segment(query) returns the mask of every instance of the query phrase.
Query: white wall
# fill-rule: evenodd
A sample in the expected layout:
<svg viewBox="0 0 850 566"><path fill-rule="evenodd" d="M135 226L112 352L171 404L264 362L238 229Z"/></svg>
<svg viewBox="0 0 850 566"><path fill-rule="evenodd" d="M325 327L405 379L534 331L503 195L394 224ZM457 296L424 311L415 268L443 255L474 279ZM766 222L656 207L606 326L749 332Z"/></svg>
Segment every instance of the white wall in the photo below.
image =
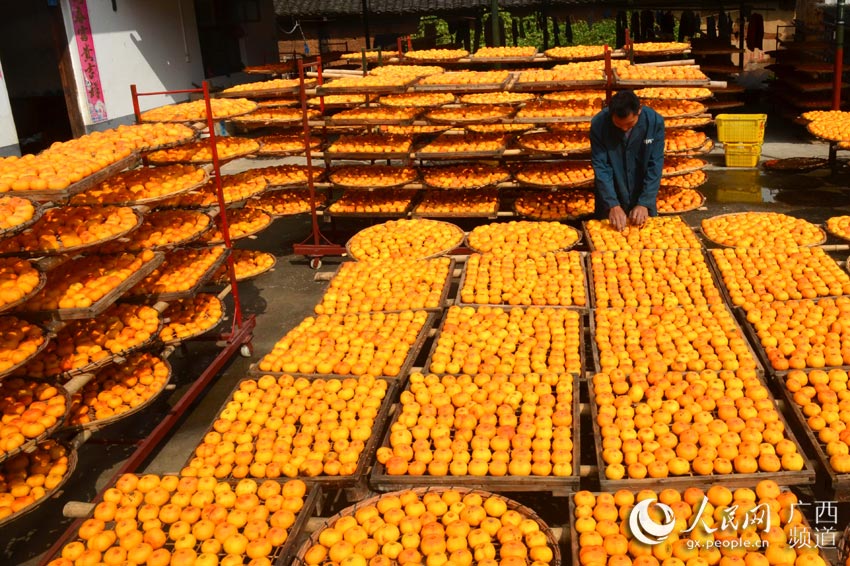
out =
<svg viewBox="0 0 850 566"><path fill-rule="evenodd" d="M18 138L14 120L12 113L4 74L0 66L0 148L18 145Z"/></svg>
<svg viewBox="0 0 850 566"><path fill-rule="evenodd" d="M118 0L116 12L108 0L88 0L87 5L106 109L109 121L134 114L129 86L135 82L140 91L156 91L194 88L193 83L199 86L203 80L203 70L193 0ZM67 0L61 0L78 89L80 109L87 125L91 125L80 62ZM140 99L142 110L186 99L185 95L144 97Z"/></svg>

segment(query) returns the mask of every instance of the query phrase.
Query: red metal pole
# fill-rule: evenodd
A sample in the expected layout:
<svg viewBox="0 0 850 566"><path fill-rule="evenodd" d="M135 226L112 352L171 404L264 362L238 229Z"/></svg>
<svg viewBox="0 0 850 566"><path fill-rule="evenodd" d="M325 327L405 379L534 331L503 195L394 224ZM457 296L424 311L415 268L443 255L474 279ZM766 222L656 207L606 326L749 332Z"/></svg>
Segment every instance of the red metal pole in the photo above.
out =
<svg viewBox="0 0 850 566"><path fill-rule="evenodd" d="M209 93L209 83L205 80L202 85L206 111L208 132L213 163L214 183L219 209L219 219L225 247L229 254L226 261L229 279L231 284L234 301L234 322L235 326L232 332L235 332L235 328L242 326L242 312L232 255L230 251L232 247L227 216L227 210L222 188L220 164L217 148L215 128L215 120L213 115Z"/></svg>
<svg viewBox="0 0 850 566"><path fill-rule="evenodd" d="M136 124L141 122L141 116L140 107L138 99L138 93L136 84L130 84L131 93L131 97L136 120Z"/></svg>
<svg viewBox="0 0 850 566"><path fill-rule="evenodd" d="M412 41L411 36L408 35L407 38L407 47L409 51L412 50Z"/></svg>
<svg viewBox="0 0 850 566"><path fill-rule="evenodd" d="M204 89L199 88L195 89L183 89L179 90L159 91L144 92L138 93L140 97L141 96L164 95L168 95L190 93L202 93Z"/></svg>
<svg viewBox="0 0 850 566"><path fill-rule="evenodd" d="M403 55L402 40L401 36L397 38L397 44L398 56L400 59Z"/></svg>
<svg viewBox="0 0 850 566"><path fill-rule="evenodd" d="M317 68L317 85L320 86L323 84L323 68L321 55L319 55L316 62ZM325 111L324 100L323 95L320 99L320 111L323 116Z"/></svg>
<svg viewBox="0 0 850 566"><path fill-rule="evenodd" d="M836 5L836 25L835 38L836 42L835 57L835 64L833 90L833 110L840 110L841 102L841 92L843 84L843 58L845 15L845 0L837 0Z"/></svg>
<svg viewBox="0 0 850 566"><path fill-rule="evenodd" d="M299 60L298 67L300 82L300 92L302 112L302 123L305 148L305 154L307 165L307 179L310 197L310 202L313 237L314 243L317 247L320 243L320 232L316 207L315 189L312 166L312 152L310 144L310 130L308 119L306 91L304 81L305 76L303 62Z"/></svg>

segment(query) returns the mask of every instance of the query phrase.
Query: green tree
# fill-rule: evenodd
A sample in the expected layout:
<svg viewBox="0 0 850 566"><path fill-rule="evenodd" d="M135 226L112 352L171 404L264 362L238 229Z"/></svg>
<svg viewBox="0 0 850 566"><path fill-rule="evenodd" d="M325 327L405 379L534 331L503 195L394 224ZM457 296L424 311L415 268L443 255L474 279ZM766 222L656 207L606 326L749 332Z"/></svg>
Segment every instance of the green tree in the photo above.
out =
<svg viewBox="0 0 850 566"><path fill-rule="evenodd" d="M612 18L595 22L592 26L585 21L572 22L573 40L572 45L598 45L609 44L613 49L616 39L616 24ZM537 17L533 15L520 17L515 17L505 10L499 13L505 22L506 40L506 45L513 45L512 28L514 19L525 30L524 37L517 38L517 45L524 46L535 46L538 50L543 51L543 30L540 26ZM448 31L448 25L445 20L435 16L425 16L420 19L417 33L413 38L424 38L427 25L435 25L437 34L437 45L443 45L453 43L452 38ZM547 18L547 22L549 38L549 47L554 47L554 28L551 18ZM486 13L482 19L482 26L485 30L490 24L490 14ZM560 26L560 45L567 45L563 32L563 21ZM484 39L482 35L482 46Z"/></svg>

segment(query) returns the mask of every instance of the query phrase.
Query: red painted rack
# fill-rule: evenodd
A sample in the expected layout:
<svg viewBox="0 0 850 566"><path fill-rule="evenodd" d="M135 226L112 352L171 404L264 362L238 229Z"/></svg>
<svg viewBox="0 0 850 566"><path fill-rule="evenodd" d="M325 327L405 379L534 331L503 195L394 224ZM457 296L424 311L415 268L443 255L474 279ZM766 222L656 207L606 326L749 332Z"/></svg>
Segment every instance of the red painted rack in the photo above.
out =
<svg viewBox="0 0 850 566"><path fill-rule="evenodd" d="M228 255L227 268L231 291L234 301L234 313L230 331L213 338L222 345L222 349L149 435L138 443L136 449L107 482L111 486L122 474L136 472L166 438L174 427L229 360L241 349L243 355L250 355L252 349L251 342L256 322L255 315L244 316L235 276L232 253ZM139 97L145 96L183 94L202 94L206 103L207 127L213 160L213 171L222 229L226 249L231 249L231 241L224 198L220 178L220 164L216 146L215 121L212 114L208 84L205 80L201 88L181 90L138 93L136 85L131 85L132 102L138 123L140 120ZM44 566L57 556L65 544L75 536L83 520L78 518L64 532L44 555L40 563Z"/></svg>

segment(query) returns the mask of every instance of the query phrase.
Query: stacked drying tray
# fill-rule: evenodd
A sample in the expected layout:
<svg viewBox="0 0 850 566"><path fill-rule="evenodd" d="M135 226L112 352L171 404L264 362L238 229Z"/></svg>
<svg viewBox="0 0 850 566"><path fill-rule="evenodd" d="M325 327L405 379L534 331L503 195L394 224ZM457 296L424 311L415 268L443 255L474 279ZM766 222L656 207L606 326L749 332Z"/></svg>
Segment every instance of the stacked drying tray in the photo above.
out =
<svg viewBox="0 0 850 566"><path fill-rule="evenodd" d="M768 388L764 368L730 302L726 301L700 239L680 217L652 217L644 228L619 233L603 222L592 220L584 224L590 243L591 296L594 306L590 319L596 373L588 382L600 486L606 491L641 489L655 484L660 478L671 487L717 484L728 486L750 486L767 476L785 485L803 485L815 482L815 470L801 449ZM632 418L635 431L650 427L652 434L630 438L629 426L617 416L622 413ZM703 222L703 226L724 226L723 216ZM717 241L720 230L703 230L708 241ZM776 225L780 218L765 218L761 226ZM666 418L685 406L689 408L677 413L676 424ZM760 421L764 426L757 435L753 434ZM652 429L655 417L661 425Z"/></svg>
<svg viewBox="0 0 850 566"><path fill-rule="evenodd" d="M3 441L0 451L3 479L4 504L0 510L0 523L9 522L32 510L58 490L74 470L78 440L64 442L49 438L70 422L75 393L85 380L78 380L64 388L60 378L69 378L72 365L82 370L108 364L115 356L152 343L159 326L159 312L144 306L113 305L128 288L149 274L162 260L161 254L101 253L99 248L126 237L139 228L145 211L122 203L96 203L79 207L70 205L70 200L138 163L140 152L195 138L194 130L183 126L146 125L122 127L55 145L38 155L2 159L4 204L7 214L1 242L3 311L13 313L0 319L10 339L4 345L1 384L3 391ZM60 348L68 352L66 371L43 372ZM74 339L84 337L80 350L74 351Z"/></svg>
<svg viewBox="0 0 850 566"><path fill-rule="evenodd" d="M250 154L260 147L252 140L229 138L191 143L197 132L177 122L200 123L206 119L204 100L154 109L139 117L145 124L133 128L187 134L156 147L142 146L148 167L122 173L72 197L67 209L73 228L90 225L116 234L93 242L92 253L84 258L60 259L48 274L46 290L51 291L51 275L67 272L72 281L66 294L44 292L26 303L32 316L51 320L58 334L48 348L20 370L24 374L57 379L72 378L65 389L48 381L41 383L11 377L5 407L20 413L22 401L44 406L54 428L64 425L67 431L95 430L143 409L166 388L172 372L166 358L178 344L214 329L225 317L224 295L240 279L255 276L270 268L259 254L248 251L229 264L230 240L252 236L271 224L273 216L252 205L273 179L300 174L296 171L260 170L222 177L219 163ZM116 492L141 502L140 494L156 491L164 522L167 516L188 493L199 498L221 494L229 484L212 485L204 480L188 484L174 476L134 476L126 474L98 496L77 534L80 540L66 545L55 559L61 564L85 550L111 562L118 554L129 560L167 560L210 550L198 541L193 549L183 549L176 529L156 529L136 523L156 545L141 544L129 554L124 548L124 533L109 510ZM224 554L285 560L295 538L319 503L319 492L297 481L285 484L244 482L230 488L231 502L219 501L237 517L245 511L231 508L237 495L258 494L258 502L267 502L262 540L257 540L255 526L244 531L252 539L241 545L244 535L234 527L234 540L222 541ZM149 269L120 288L126 301L113 306L91 321L80 308L101 309L109 307L97 293L125 276L126 269L104 269L90 291L81 293L74 277L81 278L88 259L118 255L151 263ZM26 476L20 461L5 479L19 495L22 483L39 485L37 474L47 473L44 485L54 491L76 461L75 451L65 455L63 446L45 445L29 456L32 473ZM212 100L211 107L216 120L257 107L247 100ZM24 236L8 244L9 253L27 254L32 243L54 242L43 234L24 232ZM94 209L95 203L133 212L134 230L125 227L131 217L105 218ZM203 286L223 281L230 285L219 295L200 293ZM27 434L38 432L28 422L13 422ZM139 350L149 346L162 348L161 355ZM169 535L176 548L160 548ZM64 240L72 242L78 231L70 230ZM76 445L88 437L81 433L73 437ZM54 301L59 309L49 310ZM118 292L108 298L115 302ZM29 419L29 409L21 417Z"/></svg>
<svg viewBox="0 0 850 566"><path fill-rule="evenodd" d="M7 212L0 248L4 310L14 313L1 319L10 335L2 369L3 407L3 490L15 496L4 499L0 521L8 522L35 508L60 487L74 469L76 449L86 436L75 432L96 430L148 407L166 388L172 373L166 358L174 348L167 346L212 330L223 317L223 305L217 296L195 294L226 257L223 248L187 248L212 230L215 216L200 211L179 209L153 210L169 199L192 198L209 190L211 182L203 154L211 152L208 142L195 142L199 132L187 125L203 121L206 113L196 102L153 110L145 115L151 122L97 133L54 146L40 155L3 159L3 203ZM251 109L255 106L244 101L212 106L217 117ZM141 158L162 166L134 168ZM47 440L59 430L69 442ZM180 155L179 163L165 165L173 155Z"/></svg>
<svg viewBox="0 0 850 566"><path fill-rule="evenodd" d="M846 457L847 438L843 431L846 424L844 410L850 354L847 334L840 322L846 315L850 281L845 262L838 263L823 247L828 234L846 241L850 235L847 216L829 217L824 228L801 219L777 213L740 213L703 220L702 228L706 236L724 248L711 250L711 259L729 304L733 306L764 367L785 399L790 421L798 437L815 453L825 492L834 500L845 501L850 497L850 459ZM748 235L739 238L742 229Z"/></svg>
<svg viewBox="0 0 850 566"><path fill-rule="evenodd" d="M321 213L330 217L467 217L492 218L518 215L543 219L578 219L593 212L592 171L587 161L589 148L587 133L590 119L604 105L606 83L604 49L584 56L598 60L563 63L550 70L506 71L445 71L431 60L377 68L364 77L345 77L322 84L308 101L310 157L325 159L327 183L315 183L318 206L325 201L325 188L344 189L343 195ZM696 129L711 123L700 100L711 96L705 77L691 67L640 67L628 75L626 60L613 60L614 73L620 87L645 87L638 93L669 120L671 158L665 169L660 209L669 214L700 207L705 198L695 189L705 181L704 161L692 157L710 151L713 143ZM260 123L289 131L260 138L281 148L269 157L305 152L305 131L297 132L299 112L291 107L276 117L262 113L235 118L235 124ZM239 87L257 96L278 85L276 80ZM349 128L331 137L328 128ZM306 190L302 202L310 200Z"/></svg>

